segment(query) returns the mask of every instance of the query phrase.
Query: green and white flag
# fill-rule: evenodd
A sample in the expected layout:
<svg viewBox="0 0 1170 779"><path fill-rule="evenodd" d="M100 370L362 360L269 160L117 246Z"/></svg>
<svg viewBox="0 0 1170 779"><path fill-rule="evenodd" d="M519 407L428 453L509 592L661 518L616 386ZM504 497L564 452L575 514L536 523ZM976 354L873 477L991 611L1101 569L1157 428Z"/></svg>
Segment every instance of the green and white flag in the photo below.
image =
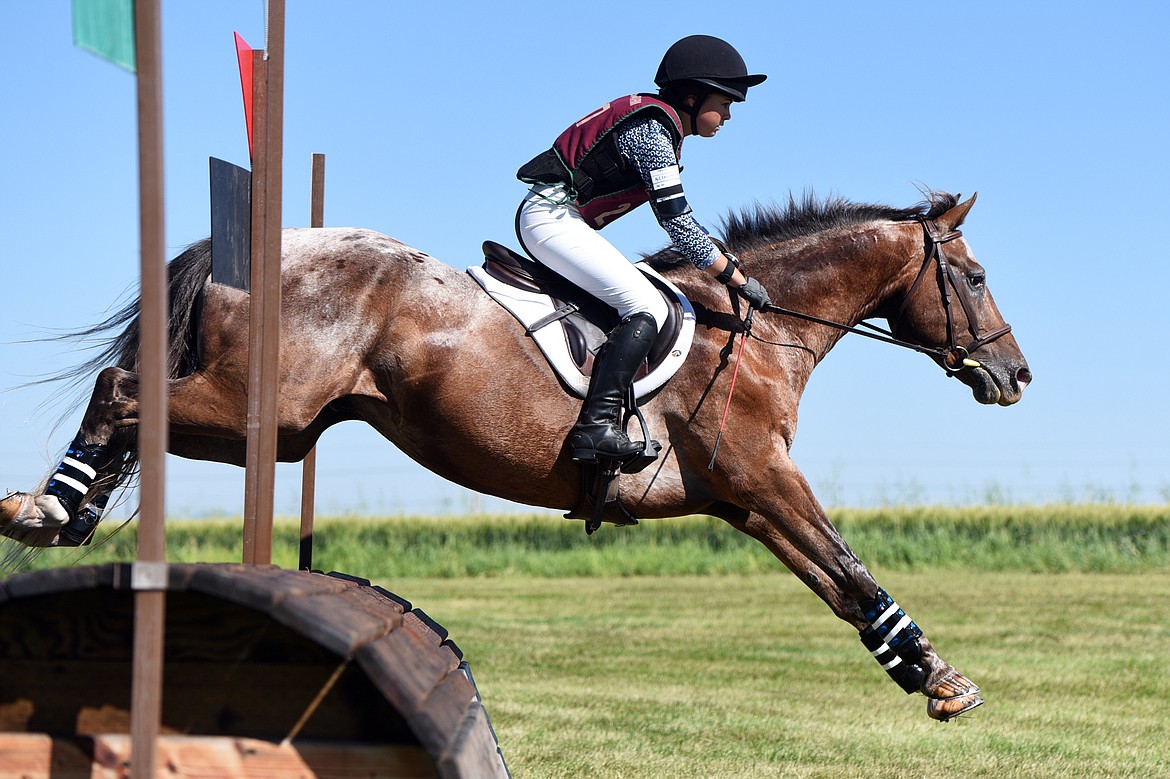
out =
<svg viewBox="0 0 1170 779"><path fill-rule="evenodd" d="M134 0L72 0L72 16L74 44L132 72L136 72L136 61L134 11Z"/></svg>

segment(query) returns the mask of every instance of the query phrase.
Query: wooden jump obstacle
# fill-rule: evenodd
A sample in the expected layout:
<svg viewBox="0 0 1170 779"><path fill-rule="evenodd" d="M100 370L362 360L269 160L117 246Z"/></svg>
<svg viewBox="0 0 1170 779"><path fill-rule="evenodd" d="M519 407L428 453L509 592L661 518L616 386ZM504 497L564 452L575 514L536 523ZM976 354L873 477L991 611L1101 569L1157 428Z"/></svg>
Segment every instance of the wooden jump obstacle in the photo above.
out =
<svg viewBox="0 0 1170 779"><path fill-rule="evenodd" d="M509 774L466 662L443 629L406 601L360 578L275 568L270 563L276 412L274 370L278 363L284 0L267 1L265 54L253 53L254 95L260 98L253 138L263 150L253 172L252 253L266 261L253 264L252 286L255 335L265 330L269 337L253 347L253 363L264 363L250 391L244 565L165 563L164 482L168 425L165 375L166 285L163 226L160 0L137 0L133 5L139 115L140 228L142 288L139 446L142 491L138 562L58 569L18 575L0 583L0 779L275 779L376 779L436 777L440 779L507 779ZM302 567L310 567L312 471L306 475L308 513L302 508ZM312 226L320 226L324 157L314 157Z"/></svg>
<svg viewBox="0 0 1170 779"><path fill-rule="evenodd" d="M375 779L394 777L439 777L443 779L493 779L509 775L470 671L444 629L397 596L356 577L231 564L170 564L165 567L166 608L162 700L157 775L171 777ZM0 584L0 779L112 779L125 776L130 754L130 720L134 617L133 565L116 563L20 574Z"/></svg>

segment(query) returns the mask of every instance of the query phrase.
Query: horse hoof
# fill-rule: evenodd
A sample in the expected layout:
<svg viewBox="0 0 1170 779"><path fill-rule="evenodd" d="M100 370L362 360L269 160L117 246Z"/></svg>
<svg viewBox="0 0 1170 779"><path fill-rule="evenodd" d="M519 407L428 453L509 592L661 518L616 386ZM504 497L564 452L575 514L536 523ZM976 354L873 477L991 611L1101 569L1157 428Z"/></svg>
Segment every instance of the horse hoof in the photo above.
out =
<svg viewBox="0 0 1170 779"><path fill-rule="evenodd" d="M985 702L983 698L977 695L970 694L944 699L930 699L927 703L927 712L929 717L942 722L946 722L979 706Z"/></svg>
<svg viewBox="0 0 1170 779"><path fill-rule="evenodd" d="M939 681L929 685L924 691L929 698L943 700L972 695L980 692L980 687L972 682L957 670L953 671Z"/></svg>
<svg viewBox="0 0 1170 779"><path fill-rule="evenodd" d="M15 528L19 527L40 526L43 515L37 508L33 494L13 492L0 499L0 530L7 532L11 526Z"/></svg>
<svg viewBox="0 0 1170 779"><path fill-rule="evenodd" d="M14 492L0 499L0 536L9 537L29 547L42 547L55 545L60 528L68 521L68 516L55 496L36 496L26 493Z"/></svg>

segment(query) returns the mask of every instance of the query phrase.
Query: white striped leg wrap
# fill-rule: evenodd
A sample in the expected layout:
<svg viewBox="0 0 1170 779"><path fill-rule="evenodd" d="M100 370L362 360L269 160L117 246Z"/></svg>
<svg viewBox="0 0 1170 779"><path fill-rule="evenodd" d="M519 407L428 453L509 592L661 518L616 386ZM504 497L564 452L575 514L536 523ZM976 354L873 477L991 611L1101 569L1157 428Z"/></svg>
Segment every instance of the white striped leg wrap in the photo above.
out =
<svg viewBox="0 0 1170 779"><path fill-rule="evenodd" d="M920 629L885 591L879 588L875 598L863 606L865 617L869 624L866 632L870 631L893 651L909 661L917 661L919 651L915 640L923 634Z"/></svg>
<svg viewBox="0 0 1170 779"><path fill-rule="evenodd" d="M80 435L73 442L46 487L45 493L55 495L71 516L75 516L82 500L90 488L98 473L97 468L104 454L105 446L86 444Z"/></svg>
<svg viewBox="0 0 1170 779"><path fill-rule="evenodd" d="M917 663L921 656L921 648L917 639L922 636L922 631L884 590L879 589L875 598L862 606L869 625L860 632L861 641L884 670L907 692L914 692L919 689L924 675Z"/></svg>

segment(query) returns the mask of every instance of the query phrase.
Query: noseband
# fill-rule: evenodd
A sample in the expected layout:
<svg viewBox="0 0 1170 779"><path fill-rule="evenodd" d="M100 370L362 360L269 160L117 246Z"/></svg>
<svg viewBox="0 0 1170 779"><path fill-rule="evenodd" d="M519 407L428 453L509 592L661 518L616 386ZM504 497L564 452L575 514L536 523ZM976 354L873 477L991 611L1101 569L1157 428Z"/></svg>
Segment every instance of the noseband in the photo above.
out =
<svg viewBox="0 0 1170 779"><path fill-rule="evenodd" d="M978 367L978 363L969 357L972 353L1012 331L1008 323L980 335L978 320L971 302L955 279L954 272L944 253L943 244L961 237L962 233L957 229L942 234L934 220L921 218L925 239L924 260L917 277L903 300L895 319L893 329L897 331L909 302L926 277L933 261L937 268L937 278L942 295L947 324L948 345L942 359L948 373L954 373L969 367ZM967 319L969 333L973 339L968 348L958 344L951 292L952 288Z"/></svg>

